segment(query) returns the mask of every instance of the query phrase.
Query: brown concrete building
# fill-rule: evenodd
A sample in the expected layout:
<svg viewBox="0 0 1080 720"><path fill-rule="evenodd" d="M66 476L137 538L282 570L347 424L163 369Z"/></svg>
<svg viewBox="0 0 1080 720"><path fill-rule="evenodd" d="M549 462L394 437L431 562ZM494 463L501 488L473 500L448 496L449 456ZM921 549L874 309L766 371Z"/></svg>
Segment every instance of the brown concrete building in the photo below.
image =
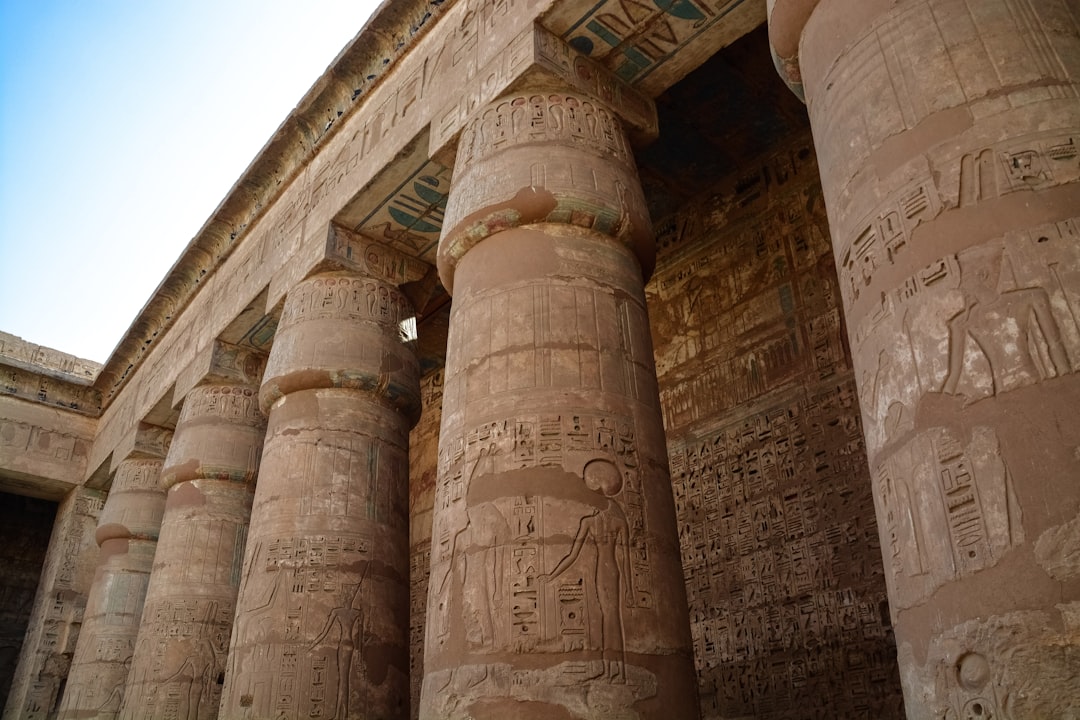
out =
<svg viewBox="0 0 1080 720"><path fill-rule="evenodd" d="M1080 717L1080 82L1080 9L1074 0L394 0L385 4L305 96L187 248L103 367L0 333L1 667L7 718L717 719L876 718L1017 720Z"/></svg>

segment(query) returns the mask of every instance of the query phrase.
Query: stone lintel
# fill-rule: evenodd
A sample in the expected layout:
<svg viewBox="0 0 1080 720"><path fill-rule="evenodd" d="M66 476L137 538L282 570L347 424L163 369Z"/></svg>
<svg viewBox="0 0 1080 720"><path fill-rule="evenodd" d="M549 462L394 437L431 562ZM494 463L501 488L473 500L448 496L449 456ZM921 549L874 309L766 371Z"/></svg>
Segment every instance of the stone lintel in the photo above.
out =
<svg viewBox="0 0 1080 720"><path fill-rule="evenodd" d="M89 451L97 426L96 420L73 413L0 394L0 489L24 495L54 500L59 500L80 483L85 473Z"/></svg>
<svg viewBox="0 0 1080 720"><path fill-rule="evenodd" d="M101 410L101 393L76 379L62 377L51 371L21 364L7 364L7 358L0 358L0 394L8 395L32 402L91 417L99 417Z"/></svg>
<svg viewBox="0 0 1080 720"><path fill-rule="evenodd" d="M565 90L572 89L588 94L602 101L620 117L633 144L640 145L649 143L659 135L656 107L650 98L627 84L609 69L592 60L537 23L533 23L510 40L503 50L472 77L456 98L434 115L431 126L429 155L447 167L454 167L457 141L465 125L475 112L506 93L521 87L538 87L553 85Z"/></svg>
<svg viewBox="0 0 1080 720"><path fill-rule="evenodd" d="M173 407L178 407L191 389L201 384L242 384L259 386L268 356L263 352L218 340L214 340L183 370L178 374L173 397Z"/></svg>
<svg viewBox="0 0 1080 720"><path fill-rule="evenodd" d="M385 244L374 240L362 234L331 224L328 228L324 260L313 274L338 269L349 270L399 286L423 280L432 269L431 265Z"/></svg>
<svg viewBox="0 0 1080 720"><path fill-rule="evenodd" d="M31 343L11 334L0 331L0 364L13 366L38 374L80 385L91 385L103 366L98 363L84 359L41 345Z"/></svg>
<svg viewBox="0 0 1080 720"><path fill-rule="evenodd" d="M167 453L172 440L173 431L168 429L146 423L140 422L134 431L128 434L115 449L112 455L111 472L115 472L119 465L125 460L139 458L164 459Z"/></svg>

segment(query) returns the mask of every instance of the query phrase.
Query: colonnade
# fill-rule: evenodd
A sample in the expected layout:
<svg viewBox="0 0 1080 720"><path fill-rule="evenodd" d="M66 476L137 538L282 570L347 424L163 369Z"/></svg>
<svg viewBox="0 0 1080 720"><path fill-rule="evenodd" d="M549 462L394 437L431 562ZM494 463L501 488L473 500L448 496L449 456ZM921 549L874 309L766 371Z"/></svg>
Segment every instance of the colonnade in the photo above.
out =
<svg viewBox="0 0 1080 720"><path fill-rule="evenodd" d="M818 154L859 391L908 717L1052 717L1078 708L1080 465L1080 379L1080 17L1069 0L820 0L769 0L770 37L780 73L807 101ZM447 351L420 718L694 718L699 712L681 565L644 292L654 261L654 241L640 181L616 108L540 75L476 110L461 133L438 257L439 275L454 300ZM168 456L121 461L97 532L103 555L60 717L260 718L409 718L408 434L419 413L419 365L400 328L416 311L392 277L334 268L316 271L289 290L265 371L241 381L210 375L188 391Z"/></svg>

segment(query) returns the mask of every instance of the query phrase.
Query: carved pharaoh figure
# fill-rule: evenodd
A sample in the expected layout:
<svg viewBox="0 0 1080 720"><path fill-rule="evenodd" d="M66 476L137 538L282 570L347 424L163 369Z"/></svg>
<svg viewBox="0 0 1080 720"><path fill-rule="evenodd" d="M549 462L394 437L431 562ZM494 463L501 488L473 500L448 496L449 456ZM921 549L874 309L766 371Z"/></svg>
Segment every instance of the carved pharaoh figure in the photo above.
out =
<svg viewBox="0 0 1080 720"><path fill-rule="evenodd" d="M961 270L960 287L964 297L964 308L949 320L950 339L948 372L942 390L949 394L956 394L967 363L967 339L971 339L985 358L990 368L991 395L1069 372L1071 368L1059 328L1052 312L1048 293L1043 288L1032 287L1003 291L999 289L1004 250L1000 244L987 244L969 249L957 255Z"/></svg>

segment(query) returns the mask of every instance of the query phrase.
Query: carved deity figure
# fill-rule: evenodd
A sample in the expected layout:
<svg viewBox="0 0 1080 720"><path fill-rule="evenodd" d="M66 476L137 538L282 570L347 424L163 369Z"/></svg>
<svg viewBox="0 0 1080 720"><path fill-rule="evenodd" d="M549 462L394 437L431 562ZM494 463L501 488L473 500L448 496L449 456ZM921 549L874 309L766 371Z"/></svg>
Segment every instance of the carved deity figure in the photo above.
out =
<svg viewBox="0 0 1080 720"><path fill-rule="evenodd" d="M470 548L462 557L461 570L463 577L463 618L466 638L472 648L493 650L502 647L507 641L504 625L504 579L506 546L510 538L510 529L503 513L494 502L477 502L468 494L479 486L478 480L494 473L493 449L484 448L470 473L464 526L455 531L451 540L450 557L455 559L448 566L440 584L440 595L445 594L447 581L452 577L459 548Z"/></svg>
<svg viewBox="0 0 1080 720"><path fill-rule="evenodd" d="M999 286L1004 248L1000 245L992 244L972 248L956 255L961 268L960 288L964 297L965 307L949 320L950 341L948 373L941 391L955 395L965 368L967 339L971 339L985 358L991 373L991 394L1007 391L1071 371L1071 366L1045 289L1037 287L1022 288L1001 292Z"/></svg>
<svg viewBox="0 0 1080 720"><path fill-rule="evenodd" d="M200 709L206 700L214 701L211 691L215 684L218 664L218 652L210 638L217 609L217 602L208 602L198 623L195 635L184 639L176 648L186 652L181 665L172 672L158 681L161 686L176 682L186 687L180 696L185 707L176 717L188 720L197 720L200 716Z"/></svg>
<svg viewBox="0 0 1080 720"><path fill-rule="evenodd" d="M362 661L365 641L362 589L367 570L366 566L359 583L355 587L348 604L331 610L321 631L311 644L309 649L313 650L336 630L337 634L336 652L337 658L337 688L335 710L332 720L345 720L351 716L349 712L350 681L355 654L359 649Z"/></svg>
<svg viewBox="0 0 1080 720"><path fill-rule="evenodd" d="M545 579L549 582L559 577L578 561L587 543L595 550L582 573L587 580L594 582L600 619L600 643L606 676L614 682L625 683L625 632L623 620L623 607L634 607L634 596L629 549L629 527L624 511L615 499L622 489L623 484L620 472L616 465L607 460L593 460L584 467L583 477L586 487L601 497L595 510L581 518L570 549Z"/></svg>

